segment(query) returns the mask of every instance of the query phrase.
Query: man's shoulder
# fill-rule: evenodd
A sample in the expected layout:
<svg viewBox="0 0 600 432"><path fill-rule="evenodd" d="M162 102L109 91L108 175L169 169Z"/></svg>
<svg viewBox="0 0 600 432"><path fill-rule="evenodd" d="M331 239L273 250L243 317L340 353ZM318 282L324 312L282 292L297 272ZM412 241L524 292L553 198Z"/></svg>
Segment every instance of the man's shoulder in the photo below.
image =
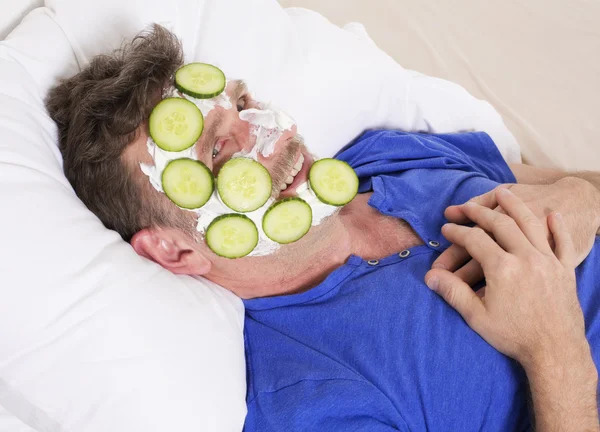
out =
<svg viewBox="0 0 600 432"><path fill-rule="evenodd" d="M352 148L369 145L380 140L387 139L399 139L412 133L389 129L370 129L363 132L337 152L335 156L337 158L345 152Z"/></svg>
<svg viewBox="0 0 600 432"><path fill-rule="evenodd" d="M502 158L494 143L487 133L470 131L440 134L432 134L420 132L409 132L386 129L374 129L365 131L341 149L334 157L345 160L367 153L385 153L391 156L398 156L415 157L427 155L453 156L463 158L471 156L480 157L482 152L487 156L497 153L501 160Z"/></svg>

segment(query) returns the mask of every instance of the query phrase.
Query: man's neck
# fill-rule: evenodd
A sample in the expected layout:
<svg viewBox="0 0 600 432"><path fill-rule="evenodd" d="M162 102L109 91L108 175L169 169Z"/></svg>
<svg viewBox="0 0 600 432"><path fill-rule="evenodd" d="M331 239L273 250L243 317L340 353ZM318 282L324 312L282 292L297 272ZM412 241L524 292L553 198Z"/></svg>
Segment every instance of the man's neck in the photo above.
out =
<svg viewBox="0 0 600 432"><path fill-rule="evenodd" d="M279 278L271 283L262 280L259 288L253 287L250 297L238 292L243 298L285 295L303 292L318 285L332 272L345 264L350 255L357 255L366 260L382 258L423 243L407 223L398 219L383 215L367 204L371 194L360 194L349 204L340 211L339 217L324 223L332 223L324 236L314 235L315 239L309 250L302 254L302 260L295 259L288 262L282 262L280 268L286 269Z"/></svg>

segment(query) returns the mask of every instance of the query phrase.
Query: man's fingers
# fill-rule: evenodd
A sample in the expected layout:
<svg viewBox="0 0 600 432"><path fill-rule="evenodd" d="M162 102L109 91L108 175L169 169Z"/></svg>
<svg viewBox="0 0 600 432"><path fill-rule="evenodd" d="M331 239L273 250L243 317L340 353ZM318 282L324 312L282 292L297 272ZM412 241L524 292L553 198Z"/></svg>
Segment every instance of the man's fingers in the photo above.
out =
<svg viewBox="0 0 600 432"><path fill-rule="evenodd" d="M488 208L492 209L497 207L496 191L502 188L511 188L510 184L504 184L485 194L475 197L467 202L472 202ZM450 206L446 209L444 215L449 222L460 224L467 224L470 220L466 214L462 211L464 204L460 205Z"/></svg>
<svg viewBox="0 0 600 432"><path fill-rule="evenodd" d="M531 244L527 238L523 233L516 222L509 216L482 206L472 203L468 203L463 207L463 211L470 219L487 232L492 233L498 244L507 251L512 253L523 250L531 249Z"/></svg>
<svg viewBox="0 0 600 432"><path fill-rule="evenodd" d="M471 256L482 265L483 269L489 268L493 268L506 253L485 231L478 227L468 227L450 223L442 226L442 233L446 239L455 244L464 247Z"/></svg>
<svg viewBox="0 0 600 432"><path fill-rule="evenodd" d="M533 246L539 251L548 254L552 253L544 227L538 218L523 201L507 189L500 189L496 192L498 203L516 223L522 232Z"/></svg>
<svg viewBox="0 0 600 432"><path fill-rule="evenodd" d="M471 258L468 252L463 247L456 245L452 245L444 251L434 262L432 265L432 268L438 268L445 269L451 271L455 271L462 267L467 261Z"/></svg>
<svg viewBox="0 0 600 432"><path fill-rule="evenodd" d="M427 286L439 295L464 318L468 325L476 331L480 330L483 326L486 315L485 307L482 301L469 286L454 274L445 270L435 269L430 271L426 274L425 279Z"/></svg>
<svg viewBox="0 0 600 432"><path fill-rule="evenodd" d="M455 272L455 275L465 282L467 284L472 287L484 279L484 273L482 268L480 264L475 260L471 260L466 264Z"/></svg>
<svg viewBox="0 0 600 432"><path fill-rule="evenodd" d="M576 250L572 238L562 217L559 213L554 213L549 216L548 224L554 240L555 246L555 254L559 261L566 267L571 269L575 267L576 257Z"/></svg>

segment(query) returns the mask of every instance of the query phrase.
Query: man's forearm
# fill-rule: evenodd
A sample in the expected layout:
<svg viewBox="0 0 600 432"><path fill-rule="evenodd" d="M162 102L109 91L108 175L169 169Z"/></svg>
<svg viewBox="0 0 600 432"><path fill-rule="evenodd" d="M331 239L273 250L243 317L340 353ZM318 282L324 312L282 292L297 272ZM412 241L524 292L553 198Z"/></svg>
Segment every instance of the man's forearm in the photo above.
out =
<svg viewBox="0 0 600 432"><path fill-rule="evenodd" d="M542 168L524 164L511 164L510 167L514 174L518 183L522 184L541 185L549 185L568 177L581 180L585 180L586 183L581 182L581 188L591 184L590 200L588 203L590 209L599 220L600 218L600 172L585 171L570 173L556 169ZM600 226L599 224L597 235L600 235Z"/></svg>
<svg viewBox="0 0 600 432"><path fill-rule="evenodd" d="M598 374L590 353L589 346L586 342L584 347L574 350L556 349L555 354L560 351L560 354L537 359L530 364L524 365L529 381L532 396L536 427L536 431L543 432L555 431L560 432L595 432L600 431L597 397Z"/></svg>
<svg viewBox="0 0 600 432"><path fill-rule="evenodd" d="M588 171L572 172L568 172L556 169L548 168L542 168L518 163L509 165L519 183L526 184L551 184L565 177L576 177L587 181L600 190L600 172Z"/></svg>
<svg viewBox="0 0 600 432"><path fill-rule="evenodd" d="M600 235L600 173L590 172L580 172L571 174L562 178L566 179L570 178L575 179L581 183L572 187L582 189L586 188L590 189L587 195L589 198L588 205L588 209L591 213L588 216L595 220L598 227L597 230L596 235Z"/></svg>

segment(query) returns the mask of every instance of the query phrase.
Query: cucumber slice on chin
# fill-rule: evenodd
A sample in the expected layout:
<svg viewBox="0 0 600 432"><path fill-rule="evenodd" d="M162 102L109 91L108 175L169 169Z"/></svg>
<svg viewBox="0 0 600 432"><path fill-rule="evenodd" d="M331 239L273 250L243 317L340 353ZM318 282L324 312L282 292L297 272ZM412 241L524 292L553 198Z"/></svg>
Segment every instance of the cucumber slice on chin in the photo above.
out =
<svg viewBox="0 0 600 432"><path fill-rule="evenodd" d="M290 197L277 202L269 208L263 217L262 226L265 233L271 240L281 244L288 244L299 240L310 230L312 223L312 210L309 204L299 197Z"/></svg>
<svg viewBox="0 0 600 432"><path fill-rule="evenodd" d="M215 218L208 227L206 233L206 243L213 252L219 256L231 259L241 258L252 252L258 243L258 231L253 221L246 216L239 214L227 214Z"/></svg>

